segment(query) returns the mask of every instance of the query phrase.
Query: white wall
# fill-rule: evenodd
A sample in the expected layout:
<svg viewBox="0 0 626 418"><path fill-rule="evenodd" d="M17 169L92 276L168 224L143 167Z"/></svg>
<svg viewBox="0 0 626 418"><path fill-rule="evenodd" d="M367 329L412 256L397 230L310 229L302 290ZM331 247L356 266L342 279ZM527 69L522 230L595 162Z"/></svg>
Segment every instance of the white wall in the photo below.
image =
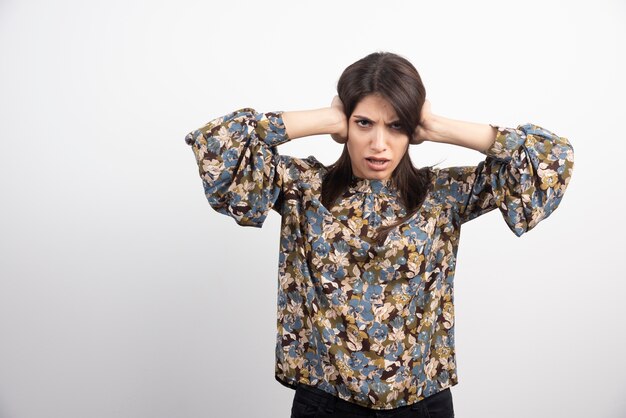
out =
<svg viewBox="0 0 626 418"><path fill-rule="evenodd" d="M434 112L451 118L513 126L531 121L570 139L575 149L575 173L559 209L521 239L514 236L496 210L464 226L455 282L459 384L452 389L458 417L626 417L626 349L623 257L625 140L623 124L626 64L626 4L621 0L586 2L532 0L520 3L481 0L435 2L393 1L296 2L32 1L2 0L0 8L0 418L94 418L288 417L293 394L273 378L279 217L273 212L262 229L243 228L208 207L191 149L184 142L185 135L211 119L247 105L261 111L316 108L329 105L342 69L373 50L389 50L409 58L420 71ZM441 166L479 163L483 154L449 145L427 143L410 149L416 165L444 161ZM296 140L280 147L281 153L333 162L342 148L326 136Z"/></svg>

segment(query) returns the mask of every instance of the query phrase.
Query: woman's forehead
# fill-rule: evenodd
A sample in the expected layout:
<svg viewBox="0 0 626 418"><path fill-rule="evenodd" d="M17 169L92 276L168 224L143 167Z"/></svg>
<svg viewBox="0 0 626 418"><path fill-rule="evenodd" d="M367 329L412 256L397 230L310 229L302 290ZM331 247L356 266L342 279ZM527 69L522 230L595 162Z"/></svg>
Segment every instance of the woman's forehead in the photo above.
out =
<svg viewBox="0 0 626 418"><path fill-rule="evenodd" d="M381 96L376 94L372 94L364 97L357 103L353 112L353 116L365 116L369 118L381 118L387 122L391 122L399 119L392 104L387 100Z"/></svg>

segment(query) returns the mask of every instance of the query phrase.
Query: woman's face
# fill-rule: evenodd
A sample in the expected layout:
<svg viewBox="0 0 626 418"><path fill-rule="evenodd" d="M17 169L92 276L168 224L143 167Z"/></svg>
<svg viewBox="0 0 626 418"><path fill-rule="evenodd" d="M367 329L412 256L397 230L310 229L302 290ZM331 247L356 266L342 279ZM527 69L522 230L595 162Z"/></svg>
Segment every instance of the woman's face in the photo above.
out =
<svg viewBox="0 0 626 418"><path fill-rule="evenodd" d="M348 135L347 146L351 161L353 174L358 177L368 179L389 179L407 150L410 139L402 129L393 106L385 99L378 95L368 95L358 102L348 122Z"/></svg>

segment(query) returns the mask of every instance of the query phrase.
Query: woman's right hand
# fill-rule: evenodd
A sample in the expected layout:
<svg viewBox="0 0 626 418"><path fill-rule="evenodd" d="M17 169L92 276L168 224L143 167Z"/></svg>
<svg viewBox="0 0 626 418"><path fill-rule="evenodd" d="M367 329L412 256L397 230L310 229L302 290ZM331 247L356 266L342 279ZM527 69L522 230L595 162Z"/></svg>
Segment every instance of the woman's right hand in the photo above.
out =
<svg viewBox="0 0 626 418"><path fill-rule="evenodd" d="M335 111L337 119L337 126L333 134L331 134L332 139L341 144L347 143L348 131L348 124L343 104L338 95L333 98L331 105L331 109Z"/></svg>

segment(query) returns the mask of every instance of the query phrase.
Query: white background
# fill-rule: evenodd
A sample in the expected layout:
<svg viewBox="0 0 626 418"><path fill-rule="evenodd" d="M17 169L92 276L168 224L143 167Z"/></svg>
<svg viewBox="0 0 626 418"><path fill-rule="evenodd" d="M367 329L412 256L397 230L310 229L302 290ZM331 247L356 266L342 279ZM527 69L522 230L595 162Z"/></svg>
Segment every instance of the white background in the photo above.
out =
<svg viewBox="0 0 626 418"><path fill-rule="evenodd" d="M103 418L288 417L293 392L273 380L279 219L273 211L261 229L238 227L233 220L212 210L206 201L192 151L184 142L185 135L212 119L244 106L262 111L311 109L330 105L340 73L349 64L373 51L386 50L405 56L419 69L434 113L456 119L512 126L532 122L569 139L576 150L574 175L559 208L533 230L517 239L496 210L464 225L455 280L456 328L459 382L452 390L457 417L626 417L626 317L624 259L624 127L626 8L625 1L449 1L441 2L391 1L296 2L32 1L1 0L0 15L0 418ZM415 164L475 165L485 156L475 151L443 144L426 143L410 149ZM328 137L310 137L281 145L278 152L300 157L312 155L330 165L342 149Z"/></svg>

